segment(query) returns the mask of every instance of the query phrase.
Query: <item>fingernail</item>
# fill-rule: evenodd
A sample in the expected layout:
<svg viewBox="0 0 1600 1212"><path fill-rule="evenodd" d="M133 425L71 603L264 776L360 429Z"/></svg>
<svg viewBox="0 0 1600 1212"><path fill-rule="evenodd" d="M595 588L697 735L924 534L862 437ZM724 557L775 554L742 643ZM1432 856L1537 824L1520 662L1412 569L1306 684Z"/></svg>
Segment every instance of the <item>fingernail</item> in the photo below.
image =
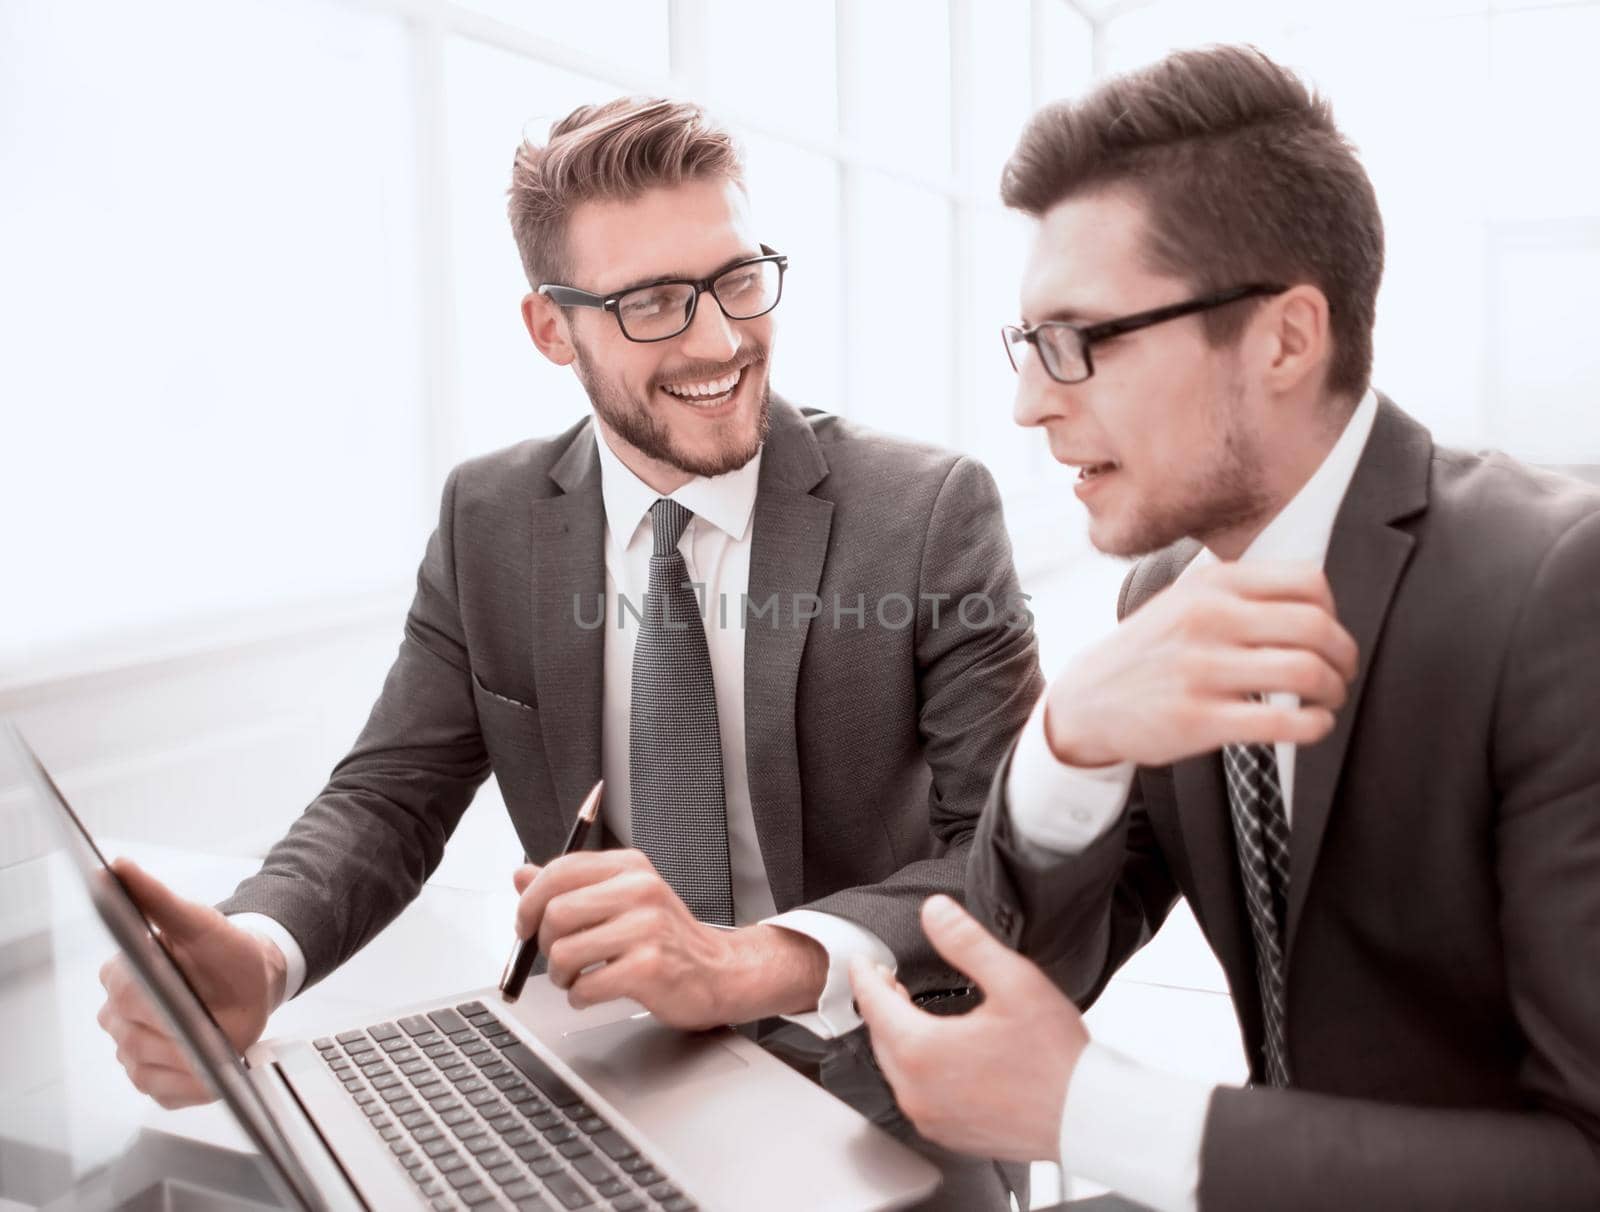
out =
<svg viewBox="0 0 1600 1212"><path fill-rule="evenodd" d="M949 896L938 894L929 899L927 906L928 911L939 917L948 919L955 915L958 909L956 904Z"/></svg>

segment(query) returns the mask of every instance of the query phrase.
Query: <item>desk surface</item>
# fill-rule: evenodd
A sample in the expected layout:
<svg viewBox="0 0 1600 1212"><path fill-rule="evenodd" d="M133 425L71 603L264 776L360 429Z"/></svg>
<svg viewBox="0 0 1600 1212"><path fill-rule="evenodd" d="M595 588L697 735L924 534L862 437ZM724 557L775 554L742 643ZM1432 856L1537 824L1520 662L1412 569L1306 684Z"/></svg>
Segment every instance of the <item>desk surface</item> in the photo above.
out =
<svg viewBox="0 0 1600 1212"><path fill-rule="evenodd" d="M0 1208L46 1204L124 1155L148 1131L239 1151L250 1150L243 1134L220 1104L167 1112L132 1088L115 1060L115 1047L94 1020L103 999L96 972L115 947L92 911L75 871L59 855L1 872L0 905L6 912L0 924ZM430 884L397 921L337 972L276 1012L267 1033L308 1037L348 1026L393 1007L492 983L505 960L516 897L509 884L500 892ZM1245 1067L1231 1005L1191 917L1180 907L1159 937L1125 968L1087 1018L1095 1037L1154 1065L1216 1080L1239 1080ZM126 854L193 899L216 902L256 868L256 859L206 855L150 845L107 843L107 854Z"/></svg>

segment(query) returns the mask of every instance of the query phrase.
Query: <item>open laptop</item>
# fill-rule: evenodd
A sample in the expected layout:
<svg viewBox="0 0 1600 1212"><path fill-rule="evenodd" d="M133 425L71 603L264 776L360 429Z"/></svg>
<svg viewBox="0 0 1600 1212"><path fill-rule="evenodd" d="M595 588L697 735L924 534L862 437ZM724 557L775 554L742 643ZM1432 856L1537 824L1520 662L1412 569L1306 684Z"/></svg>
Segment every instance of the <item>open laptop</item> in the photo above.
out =
<svg viewBox="0 0 1600 1212"><path fill-rule="evenodd" d="M181 1043L257 1148L286 1206L311 1209L514 1208L530 1211L659 1212L899 1208L928 1196L940 1182L937 1168L741 1035L727 1030L690 1035L667 1029L642 1012L619 1018L573 1011L546 978L531 980L518 1004L506 1006L494 986L406 1008L314 1040L264 1040L240 1057L200 1000L37 757L11 723L3 725L40 812L61 834L97 911Z"/></svg>

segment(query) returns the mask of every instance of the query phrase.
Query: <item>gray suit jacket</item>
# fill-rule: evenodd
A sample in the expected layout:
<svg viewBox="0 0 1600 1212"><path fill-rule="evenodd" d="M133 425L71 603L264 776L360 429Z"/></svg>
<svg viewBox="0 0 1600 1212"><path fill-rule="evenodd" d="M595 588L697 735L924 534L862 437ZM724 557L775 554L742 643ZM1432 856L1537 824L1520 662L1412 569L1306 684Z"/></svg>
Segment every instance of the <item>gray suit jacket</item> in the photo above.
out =
<svg viewBox="0 0 1600 1212"><path fill-rule="evenodd" d="M873 931L898 955L909 988L939 987L954 980L925 942L916 915L927 894L961 891L965 859L993 770L1042 689L1032 625L1005 627L1005 603L1019 592L994 480L972 459L872 433L774 399L754 514L748 597L759 606L777 595L779 609L751 622L746 633L746 744L754 819L777 910L805 906L846 917ZM266 913L284 924L305 952L308 983L324 976L376 934L418 893L480 783L493 770L526 854L541 863L556 855L582 798L600 773L603 632L592 624L604 587L604 516L596 438L588 419L555 438L529 442L465 463L448 477L438 529L428 543L398 656L363 732L320 795L222 909ZM964 626L955 603L978 593L997 605L993 626L975 604ZM824 613L810 623L806 594L822 598ZM861 627L851 612L866 595Z"/></svg>
<svg viewBox="0 0 1600 1212"><path fill-rule="evenodd" d="M1297 756L1287 930L1287 1040L1295 1089L1218 1090L1208 1108L1200 1175L1201 1209L1567 1209L1600 1207L1600 493L1503 458L1436 449L1423 428L1385 400L1333 530L1326 568L1341 619L1360 644L1360 671L1331 736ZM1218 755L1139 770L1121 823L1079 856L1039 866L1015 844L998 777L975 848L968 890L977 909L1011 943L1041 963L1069 995L1087 1005L1126 958L1156 931L1179 894L1188 901L1226 973L1257 1080L1263 1032L1252 950ZM1198 548L1189 542L1142 560L1125 583L1119 612L1128 614L1172 581Z"/></svg>

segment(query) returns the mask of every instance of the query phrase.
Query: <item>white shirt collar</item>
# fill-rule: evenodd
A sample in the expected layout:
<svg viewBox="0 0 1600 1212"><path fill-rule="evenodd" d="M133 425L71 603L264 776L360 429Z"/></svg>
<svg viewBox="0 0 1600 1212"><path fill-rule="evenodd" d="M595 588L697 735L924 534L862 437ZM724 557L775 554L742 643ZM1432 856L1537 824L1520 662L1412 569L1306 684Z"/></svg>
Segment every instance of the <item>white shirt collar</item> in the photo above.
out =
<svg viewBox="0 0 1600 1212"><path fill-rule="evenodd" d="M668 495L737 542L743 539L748 531L756 498L762 452L758 453L740 469L715 477L696 477ZM642 481L612 450L597 424L594 428L601 466L602 496L608 525L614 538L624 547L629 545L654 502L662 496Z"/></svg>
<svg viewBox="0 0 1600 1212"><path fill-rule="evenodd" d="M1369 387L1349 419L1342 433L1316 470L1296 494L1268 523L1241 555L1241 560L1303 561L1323 566L1336 518L1376 419L1377 403L1376 393ZM1216 556L1206 548L1190 563L1190 570L1216 562Z"/></svg>

